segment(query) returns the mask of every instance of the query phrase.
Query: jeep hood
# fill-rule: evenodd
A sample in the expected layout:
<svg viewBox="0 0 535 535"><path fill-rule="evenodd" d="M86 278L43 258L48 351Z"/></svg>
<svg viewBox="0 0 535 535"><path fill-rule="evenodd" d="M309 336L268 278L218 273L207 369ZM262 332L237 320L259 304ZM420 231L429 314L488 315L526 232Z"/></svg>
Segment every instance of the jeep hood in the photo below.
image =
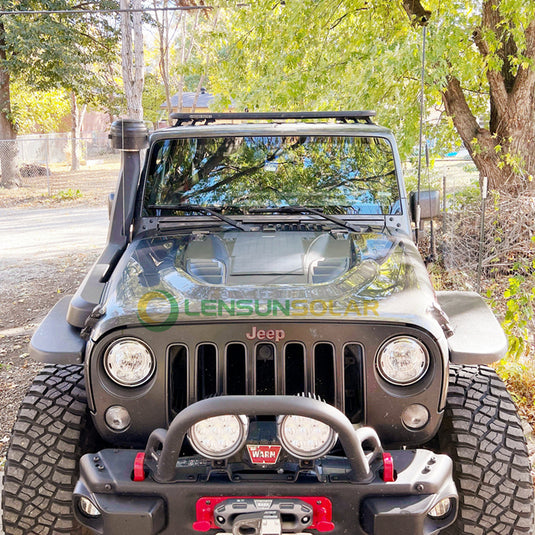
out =
<svg viewBox="0 0 535 535"><path fill-rule="evenodd" d="M93 330L92 336L95 340L111 329L139 325L152 329L168 324L215 321L289 321L318 320L332 321L401 322L420 326L440 337L447 321L439 307L426 270L414 245L410 240L391 236L385 232L352 233L315 230L271 230L254 232L203 232L146 238L135 241L128 248L107 285L101 306L102 317Z"/></svg>

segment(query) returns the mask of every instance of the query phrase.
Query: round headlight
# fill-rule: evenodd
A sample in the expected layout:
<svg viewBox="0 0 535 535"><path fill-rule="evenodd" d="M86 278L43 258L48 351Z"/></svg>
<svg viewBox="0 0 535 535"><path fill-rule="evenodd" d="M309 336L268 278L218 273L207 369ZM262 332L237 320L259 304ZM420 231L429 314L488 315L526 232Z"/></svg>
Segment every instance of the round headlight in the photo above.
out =
<svg viewBox="0 0 535 535"><path fill-rule="evenodd" d="M223 459L231 456L242 448L247 438L248 430L248 420L245 416L231 415L223 415L206 419L199 422L192 426L188 431L188 435L193 448L200 454L211 459Z"/></svg>
<svg viewBox="0 0 535 535"><path fill-rule="evenodd" d="M414 383L424 376L429 367L429 357L426 348L416 339L409 337L400 337L386 343L378 353L376 364L380 375L388 382L398 385L409 385Z"/></svg>
<svg viewBox="0 0 535 535"><path fill-rule="evenodd" d="M284 448L295 457L306 460L319 458L328 453L334 445L337 439L337 435L330 426L314 419L301 416L287 415L279 418L278 423L278 429L279 439Z"/></svg>
<svg viewBox="0 0 535 535"><path fill-rule="evenodd" d="M155 366L155 360L153 354L147 345L136 339L128 338L123 338L112 343L107 350L104 356L104 368L109 377L114 381L120 385L130 387L139 386L148 380L154 372Z"/></svg>

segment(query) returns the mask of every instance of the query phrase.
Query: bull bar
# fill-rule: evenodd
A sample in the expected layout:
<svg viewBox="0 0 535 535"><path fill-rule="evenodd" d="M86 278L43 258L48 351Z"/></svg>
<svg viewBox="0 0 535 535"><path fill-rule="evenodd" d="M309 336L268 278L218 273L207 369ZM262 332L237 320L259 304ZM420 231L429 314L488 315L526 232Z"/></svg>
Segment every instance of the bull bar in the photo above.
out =
<svg viewBox="0 0 535 535"><path fill-rule="evenodd" d="M345 531L357 534L379 535L393 532L420 535L435 534L455 520L458 497L452 477L452 463L449 457L426 450L397 450L387 453L393 460L397 476L395 482L382 479L382 446L376 432L370 428L355 429L345 415L337 409L316 399L291 396L223 396L203 400L189 406L175 417L167 430L157 429L150 434L145 452L123 449L108 449L82 458L79 478L73 497L75 514L81 523L95 532L110 535L127 533L131 535L189 533L217 528L210 516L199 523L198 504L208 496L227 498L230 502L262 497L275 501L280 499L297 502L319 496L332 503L334 533ZM313 418L331 426L338 436L346 457L331 457L320 461L326 477L321 481L311 473L287 478L274 473L230 476L208 469L210 463L179 456L188 428L201 420L226 414L267 415L295 415ZM447 515L432 518L428 512L442 500L449 500L451 505ZM134 481L133 468L141 454L145 476L142 481ZM100 513L92 516L83 513L80 500L89 500ZM234 535L242 535L238 529Z"/></svg>

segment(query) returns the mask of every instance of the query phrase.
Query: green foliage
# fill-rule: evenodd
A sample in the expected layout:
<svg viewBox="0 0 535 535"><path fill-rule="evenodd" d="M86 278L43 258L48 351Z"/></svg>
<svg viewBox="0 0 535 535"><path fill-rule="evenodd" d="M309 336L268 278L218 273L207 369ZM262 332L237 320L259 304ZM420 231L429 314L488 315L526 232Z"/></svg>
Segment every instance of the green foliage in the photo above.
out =
<svg viewBox="0 0 535 535"><path fill-rule="evenodd" d="M533 332L534 309L535 303L535 257L522 263L517 261L514 266L514 275L508 279L508 287L503 294L506 301L506 313L502 324L509 340L509 349L508 356L516 360L521 357L526 355L530 349L530 338Z"/></svg>
<svg viewBox="0 0 535 535"><path fill-rule="evenodd" d="M503 295L506 306L505 316L502 325L507 336L509 344L507 356L495 365L496 370L500 376L506 383L510 392L524 417L533 425L535 425L535 363L533 351L533 345L535 294L535 256L515 263L512 276L508 280L508 286ZM499 303L491 303L496 307ZM535 244L535 238L531 239Z"/></svg>
<svg viewBox="0 0 535 535"><path fill-rule="evenodd" d="M473 183L455 192L448 195L448 200L451 210L459 212L463 212L467 209L473 209L481 203L481 191L478 183Z"/></svg>
<svg viewBox="0 0 535 535"><path fill-rule="evenodd" d="M381 123L389 126L397 135L403 158L409 153L417 142L422 38L420 29L412 26L400 2L352 0L341 3L319 0L285 1L259 0L237 10L230 0L221 4L235 9L223 10L220 18L225 25L205 40L213 92L222 95L222 107L233 99L237 109L261 110L332 109L376 109ZM427 35L426 92L426 107L442 106L442 93L450 75L459 78L468 105L476 117L488 120L489 100L488 70L499 68L502 62L502 32L509 32L516 40L517 49L508 59L517 71L520 65L531 66L532 60L525 57L525 37L523 32L535 15L533 2L503 0L499 2L502 19L495 33L485 34L491 51L485 59L474 44L473 31L481 25L481 1L429 0L423 3L432 13ZM452 120L444 118L426 126L426 135L438 143L437 150L452 148Z"/></svg>
<svg viewBox="0 0 535 535"><path fill-rule="evenodd" d="M50 10L87 9L87 15L47 14L25 15L2 17L3 23L0 27L0 36L6 56L1 66L10 73L11 78L40 91L48 91L61 88L67 91L73 91L82 102L103 103L114 89L112 85L112 66L118 57L116 47L118 40L117 25L112 15L104 16L93 11L94 8L118 8L118 2L114 0L91 1L81 4L73 0L26 0L22 2L7 0L0 0L0 9Z"/></svg>
<svg viewBox="0 0 535 535"><path fill-rule="evenodd" d="M165 91L163 85L156 74L152 73L145 76L145 83L142 98L142 102L144 114L144 118L154 124L156 124L163 114L160 105L165 102Z"/></svg>
<svg viewBox="0 0 535 535"><path fill-rule="evenodd" d="M71 188L67 189L58 191L54 196L53 194L53 198L60 201L69 200L74 200L79 198L82 197L82 192L78 189L75 190Z"/></svg>
<svg viewBox="0 0 535 535"><path fill-rule="evenodd" d="M48 91L39 91L29 87L21 81L16 81L12 84L11 91L11 103L13 115L16 121L17 131L20 134L55 132L60 131L63 119L70 114L70 101L69 97L64 90L59 89L55 89Z"/></svg>

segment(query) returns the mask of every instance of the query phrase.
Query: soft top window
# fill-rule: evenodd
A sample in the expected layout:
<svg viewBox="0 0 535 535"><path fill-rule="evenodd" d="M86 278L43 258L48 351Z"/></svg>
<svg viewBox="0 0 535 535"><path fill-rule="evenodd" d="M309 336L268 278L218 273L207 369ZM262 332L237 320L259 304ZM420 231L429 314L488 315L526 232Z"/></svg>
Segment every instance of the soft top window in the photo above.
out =
<svg viewBox="0 0 535 535"><path fill-rule="evenodd" d="M144 215L157 215L156 209L147 207L156 205L160 206L190 204L220 207L230 213L246 212L250 208L296 205L322 208L327 212L343 214L387 214L400 213L399 193L392 149L386 139L366 137L332 137L312 136L192 138L163 140L155 143L148 169L144 200Z"/></svg>

